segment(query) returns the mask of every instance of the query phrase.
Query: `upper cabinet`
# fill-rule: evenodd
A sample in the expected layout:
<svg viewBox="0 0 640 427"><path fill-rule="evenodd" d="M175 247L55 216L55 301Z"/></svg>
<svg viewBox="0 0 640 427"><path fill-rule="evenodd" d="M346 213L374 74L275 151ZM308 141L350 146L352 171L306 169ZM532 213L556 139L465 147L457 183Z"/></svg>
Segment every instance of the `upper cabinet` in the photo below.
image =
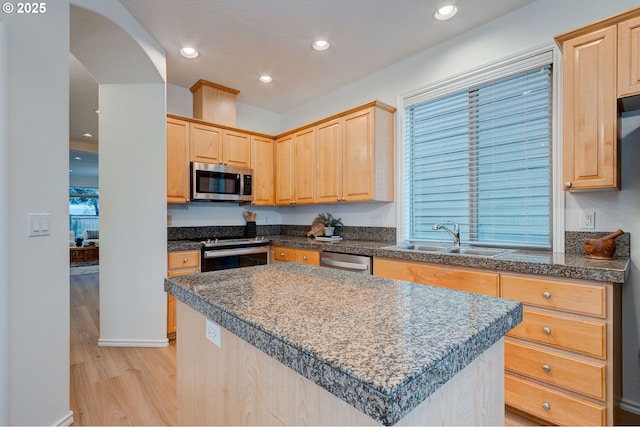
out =
<svg viewBox="0 0 640 427"><path fill-rule="evenodd" d="M375 101L272 138L268 136L208 123L200 120L167 114L167 155L168 203L189 203L190 162L212 163L253 168L253 205L293 205L304 204L373 201L394 201L394 107Z"/></svg>
<svg viewBox="0 0 640 427"><path fill-rule="evenodd" d="M274 173L275 169L274 162L274 157L275 153L274 142L272 138L257 136L253 135L251 138L251 156L253 160L253 205L275 205L274 192Z"/></svg>
<svg viewBox="0 0 640 427"><path fill-rule="evenodd" d="M316 136L314 128L308 128L276 139L275 199L276 205L285 205L308 204L316 202L315 189L315 170Z"/></svg>
<svg viewBox="0 0 640 427"><path fill-rule="evenodd" d="M190 184L189 145L189 121L169 117L166 122L167 170L167 203L189 203Z"/></svg>
<svg viewBox="0 0 640 427"><path fill-rule="evenodd" d="M622 21L618 25L618 97L620 98L640 94L640 16Z"/></svg>
<svg viewBox="0 0 640 427"><path fill-rule="evenodd" d="M291 134L278 138L276 150L276 204L328 203L372 201L392 201L394 185L394 151L393 124L395 108L378 102L372 102L305 127ZM296 178L293 182L290 176Z"/></svg>
<svg viewBox="0 0 640 427"><path fill-rule="evenodd" d="M563 165L565 189L575 190L582 189L619 188L617 171L618 151L616 123L617 119L616 76L616 27L612 26L563 41L562 46L564 58L563 90L564 114L563 142L564 146Z"/></svg>
<svg viewBox="0 0 640 427"><path fill-rule="evenodd" d="M640 9L635 9L626 13L556 37L556 41L562 49L564 58L563 73L563 157L564 189L571 190L620 189L620 149L618 141L618 98L640 94Z"/></svg>
<svg viewBox="0 0 640 427"><path fill-rule="evenodd" d="M191 123L190 128L190 139L191 161L198 162L221 164L232 166L250 167L251 163L251 138L249 134L198 123Z"/></svg>

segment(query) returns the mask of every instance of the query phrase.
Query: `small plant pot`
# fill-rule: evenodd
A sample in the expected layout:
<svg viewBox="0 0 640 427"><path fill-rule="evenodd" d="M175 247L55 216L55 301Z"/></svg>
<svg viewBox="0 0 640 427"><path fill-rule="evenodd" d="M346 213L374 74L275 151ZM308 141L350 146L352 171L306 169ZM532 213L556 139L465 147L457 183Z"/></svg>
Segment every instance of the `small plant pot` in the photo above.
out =
<svg viewBox="0 0 640 427"><path fill-rule="evenodd" d="M324 227L324 235L328 237L333 236L335 229L335 227Z"/></svg>

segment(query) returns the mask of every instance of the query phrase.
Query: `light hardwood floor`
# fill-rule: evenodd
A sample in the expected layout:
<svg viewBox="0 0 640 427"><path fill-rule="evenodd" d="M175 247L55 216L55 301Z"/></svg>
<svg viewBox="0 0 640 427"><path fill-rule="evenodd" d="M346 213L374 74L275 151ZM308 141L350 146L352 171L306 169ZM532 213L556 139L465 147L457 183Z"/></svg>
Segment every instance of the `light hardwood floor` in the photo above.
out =
<svg viewBox="0 0 640 427"><path fill-rule="evenodd" d="M74 414L74 425L175 425L177 421L176 411L175 350L175 341L168 348L137 348L101 347L97 346L99 326L99 275L95 273L91 274L72 275L70 279L70 295L71 315L70 336L71 389L70 404Z"/></svg>

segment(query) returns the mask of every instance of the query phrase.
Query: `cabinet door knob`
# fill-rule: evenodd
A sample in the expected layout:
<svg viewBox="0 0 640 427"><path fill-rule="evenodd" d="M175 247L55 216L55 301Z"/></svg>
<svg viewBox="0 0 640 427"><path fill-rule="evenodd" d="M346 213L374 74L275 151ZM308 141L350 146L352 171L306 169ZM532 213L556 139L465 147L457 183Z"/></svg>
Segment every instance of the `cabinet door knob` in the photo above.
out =
<svg viewBox="0 0 640 427"><path fill-rule="evenodd" d="M188 258L184 258L183 261L184 263L188 262Z"/></svg>
<svg viewBox="0 0 640 427"><path fill-rule="evenodd" d="M550 299L551 297L551 293L547 291L546 290L543 294L544 298L546 299Z"/></svg>
<svg viewBox="0 0 640 427"><path fill-rule="evenodd" d="M566 188L570 188L572 187L572 183L570 181L566 181L568 182L565 182L565 186Z"/></svg>
<svg viewBox="0 0 640 427"><path fill-rule="evenodd" d="M547 411L551 410L550 409L550 404L546 402L544 404L543 402L542 408Z"/></svg>
<svg viewBox="0 0 640 427"><path fill-rule="evenodd" d="M551 329L548 327L544 327L543 330L544 333L548 335L551 334Z"/></svg>
<svg viewBox="0 0 640 427"><path fill-rule="evenodd" d="M542 365L542 369L546 372L548 372L546 373L550 372L551 369L550 366L545 364L546 365Z"/></svg>

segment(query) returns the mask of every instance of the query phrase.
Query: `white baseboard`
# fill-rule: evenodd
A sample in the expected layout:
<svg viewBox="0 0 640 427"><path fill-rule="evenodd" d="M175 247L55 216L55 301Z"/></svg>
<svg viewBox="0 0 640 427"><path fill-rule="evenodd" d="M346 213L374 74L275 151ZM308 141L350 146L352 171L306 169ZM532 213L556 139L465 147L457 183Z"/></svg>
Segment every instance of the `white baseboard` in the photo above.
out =
<svg viewBox="0 0 640 427"><path fill-rule="evenodd" d="M638 415L640 415L640 403L636 402L633 402L625 399L621 399L620 404L620 408L626 411L634 413Z"/></svg>
<svg viewBox="0 0 640 427"><path fill-rule="evenodd" d="M73 424L74 420L73 415L73 411L70 410L66 415L53 425L58 426L69 426Z"/></svg>
<svg viewBox="0 0 640 427"><path fill-rule="evenodd" d="M100 338L98 341L98 346L125 347L166 347L170 344L168 339L156 340L126 340L106 339Z"/></svg>

